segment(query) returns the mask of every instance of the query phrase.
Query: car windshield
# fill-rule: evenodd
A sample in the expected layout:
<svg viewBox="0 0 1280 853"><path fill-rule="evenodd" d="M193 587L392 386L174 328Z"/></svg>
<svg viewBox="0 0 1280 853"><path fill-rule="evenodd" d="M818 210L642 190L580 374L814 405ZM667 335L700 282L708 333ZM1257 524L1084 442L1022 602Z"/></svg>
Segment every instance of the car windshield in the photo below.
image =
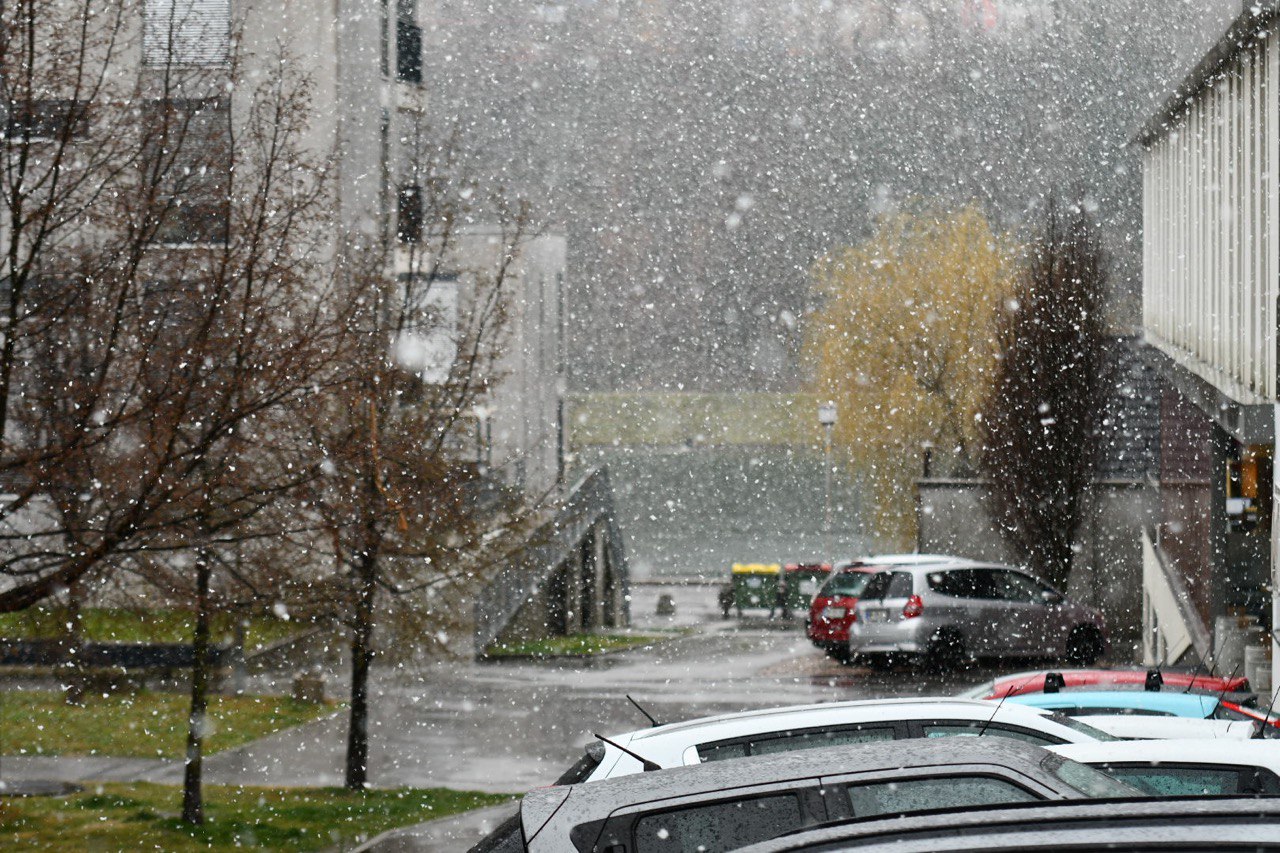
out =
<svg viewBox="0 0 1280 853"><path fill-rule="evenodd" d="M1092 767L1048 753L1042 761L1042 768L1088 798L1123 798L1144 796L1143 792Z"/></svg>
<svg viewBox="0 0 1280 853"><path fill-rule="evenodd" d="M834 575L820 588L819 595L828 597L841 596L851 596L855 597L860 595L873 575L866 572L854 572L850 571Z"/></svg>

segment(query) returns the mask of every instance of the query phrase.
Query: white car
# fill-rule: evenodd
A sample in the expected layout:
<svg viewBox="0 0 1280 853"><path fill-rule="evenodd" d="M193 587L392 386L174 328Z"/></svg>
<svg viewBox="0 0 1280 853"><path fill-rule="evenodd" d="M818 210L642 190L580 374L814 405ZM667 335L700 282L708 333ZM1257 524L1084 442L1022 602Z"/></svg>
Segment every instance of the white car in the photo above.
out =
<svg viewBox="0 0 1280 853"><path fill-rule="evenodd" d="M1093 766L1145 792L1159 796L1196 795L1232 795L1253 794L1280 795L1280 742L1270 741L1239 742L1206 739L1168 741L1152 740L1075 743L1049 747L1051 751L1071 760Z"/></svg>
<svg viewBox="0 0 1280 853"><path fill-rule="evenodd" d="M643 772L641 758L663 769L720 760L812 748L905 738L984 735L1011 738L1038 745L1085 742L1109 738L1092 725L1038 709L981 700L915 698L828 703L757 710L674 723L612 736L588 748L587 756L558 781L563 784L591 781Z"/></svg>
<svg viewBox="0 0 1280 853"><path fill-rule="evenodd" d="M1087 720L1089 725L1119 739L1132 740L1211 739L1248 740L1254 737L1258 727L1254 722L1131 714L1093 715L1072 718L1076 720Z"/></svg>

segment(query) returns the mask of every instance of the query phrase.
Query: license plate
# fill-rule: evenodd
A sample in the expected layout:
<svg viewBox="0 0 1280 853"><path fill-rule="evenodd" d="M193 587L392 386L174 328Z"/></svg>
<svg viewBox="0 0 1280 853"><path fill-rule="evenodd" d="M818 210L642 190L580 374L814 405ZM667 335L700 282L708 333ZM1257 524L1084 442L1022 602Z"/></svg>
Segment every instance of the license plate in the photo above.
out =
<svg viewBox="0 0 1280 853"><path fill-rule="evenodd" d="M866 621L870 623L883 623L888 621L888 610L879 609L877 610L869 610L865 611Z"/></svg>

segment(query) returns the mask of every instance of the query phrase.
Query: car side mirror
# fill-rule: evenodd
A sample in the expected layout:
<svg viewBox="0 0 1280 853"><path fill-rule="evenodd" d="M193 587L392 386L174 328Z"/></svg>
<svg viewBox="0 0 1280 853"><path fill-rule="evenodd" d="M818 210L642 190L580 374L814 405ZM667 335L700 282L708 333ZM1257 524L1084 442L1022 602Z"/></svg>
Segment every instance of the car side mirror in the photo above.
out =
<svg viewBox="0 0 1280 853"><path fill-rule="evenodd" d="M1059 593L1049 590L1044 590L1041 594L1041 598L1046 605L1058 605L1064 602L1064 597Z"/></svg>

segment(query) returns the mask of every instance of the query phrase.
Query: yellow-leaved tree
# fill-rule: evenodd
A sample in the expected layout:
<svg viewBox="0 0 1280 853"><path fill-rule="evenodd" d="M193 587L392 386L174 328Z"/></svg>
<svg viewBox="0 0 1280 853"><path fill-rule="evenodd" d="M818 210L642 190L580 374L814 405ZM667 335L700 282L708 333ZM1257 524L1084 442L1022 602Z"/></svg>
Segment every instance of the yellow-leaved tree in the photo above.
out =
<svg viewBox="0 0 1280 853"><path fill-rule="evenodd" d="M809 319L807 348L818 393L836 402L839 412L834 441L868 488L877 538L894 547L911 547L915 539L914 481L920 474L923 449L932 445L936 472L962 476L976 470L981 438L979 412L992 384L997 353L994 317L1011 294L1019 250L1010 236L997 232L980 209L971 205L957 210L923 209L885 216L865 243L833 251L815 264L812 274L820 307Z"/></svg>

